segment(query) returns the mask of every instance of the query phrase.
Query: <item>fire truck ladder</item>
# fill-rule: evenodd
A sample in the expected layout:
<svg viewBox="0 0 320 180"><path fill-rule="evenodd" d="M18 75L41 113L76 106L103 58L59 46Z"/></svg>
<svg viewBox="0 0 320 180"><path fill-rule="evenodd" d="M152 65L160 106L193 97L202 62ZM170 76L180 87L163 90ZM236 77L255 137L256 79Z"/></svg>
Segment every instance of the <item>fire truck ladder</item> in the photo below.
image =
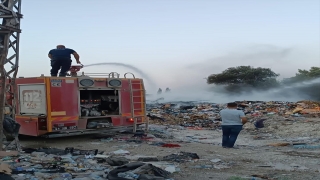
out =
<svg viewBox="0 0 320 180"><path fill-rule="evenodd" d="M16 86L15 81L18 70L19 62L19 42L21 30L20 27L20 20L22 19L21 8L21 0L0 0L0 17L2 20L2 24L0 24L0 150L4 149L3 148L3 144L4 134L3 123L5 111L6 106L11 110L7 113L15 120L16 100ZM18 151L20 150L20 146L18 137L18 133L13 134L16 139L6 146L6 149L15 143ZM10 99L6 98L9 93L10 95ZM13 54L8 58L8 53ZM5 67L5 65L10 65L9 67Z"/></svg>
<svg viewBox="0 0 320 180"><path fill-rule="evenodd" d="M137 131L137 118L135 115L136 111L143 112L144 119L146 123L145 131L147 132L148 130L149 120L145 113L146 111L146 93L144 85L142 82L142 80L138 83L132 83L131 79L130 81L129 79L130 94L131 116L131 117L134 121L133 133ZM143 102L134 102L134 98L141 98L141 95L137 96L134 96L134 91L143 91ZM133 85L141 85L142 89L133 89ZM141 108L137 109L135 108L135 104L136 104L139 103L141 104Z"/></svg>

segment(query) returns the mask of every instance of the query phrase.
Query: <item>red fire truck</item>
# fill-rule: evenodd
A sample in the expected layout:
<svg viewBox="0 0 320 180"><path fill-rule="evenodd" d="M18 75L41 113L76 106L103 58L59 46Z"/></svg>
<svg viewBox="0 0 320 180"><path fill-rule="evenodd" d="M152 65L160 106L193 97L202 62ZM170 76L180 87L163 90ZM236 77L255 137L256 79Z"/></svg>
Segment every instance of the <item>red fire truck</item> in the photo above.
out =
<svg viewBox="0 0 320 180"><path fill-rule="evenodd" d="M105 74L104 78L102 73L96 73L77 75L77 73L81 68L81 66L72 66L70 70L70 77L47 77L42 75L39 77L21 77L16 79L16 91L18 99L14 100L7 96L7 100L12 103L16 103L15 117L17 122L21 125L20 134L24 135L35 136L56 137L98 133L117 129L130 128L136 130L137 126L147 122L146 111L145 89L143 79L135 78L132 73L127 73L121 78L119 74L114 72L109 74ZM127 78L127 74L131 74L132 77Z"/></svg>

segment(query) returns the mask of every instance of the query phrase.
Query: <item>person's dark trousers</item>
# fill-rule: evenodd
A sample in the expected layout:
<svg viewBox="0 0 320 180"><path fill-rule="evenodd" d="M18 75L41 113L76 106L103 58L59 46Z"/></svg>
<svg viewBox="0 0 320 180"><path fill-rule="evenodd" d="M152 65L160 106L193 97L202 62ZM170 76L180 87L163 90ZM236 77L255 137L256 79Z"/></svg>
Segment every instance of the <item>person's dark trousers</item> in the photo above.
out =
<svg viewBox="0 0 320 180"><path fill-rule="evenodd" d="M51 76L56 77L58 73L59 69L60 70L59 77L64 77L68 74L67 73L70 69L72 62L72 60L68 59L60 59L56 60L51 60L51 68L52 66L51 72ZM60 69L61 67L61 71Z"/></svg>
<svg viewBox="0 0 320 180"><path fill-rule="evenodd" d="M222 146L228 148L232 148L234 145L236 141L238 136L242 129L242 125L222 125L222 130L223 134L222 141Z"/></svg>

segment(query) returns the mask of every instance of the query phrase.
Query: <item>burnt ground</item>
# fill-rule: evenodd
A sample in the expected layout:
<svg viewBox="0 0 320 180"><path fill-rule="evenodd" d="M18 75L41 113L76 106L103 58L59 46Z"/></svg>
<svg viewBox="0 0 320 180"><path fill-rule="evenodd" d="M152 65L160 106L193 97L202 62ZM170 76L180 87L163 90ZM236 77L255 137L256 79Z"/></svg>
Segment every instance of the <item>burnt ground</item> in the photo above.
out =
<svg viewBox="0 0 320 180"><path fill-rule="evenodd" d="M152 145L150 141L144 141L141 143L129 142L115 140L106 142L99 139L94 139L93 136L82 136L48 139L29 137L21 137L20 139L22 146L35 148L40 147L53 147L58 148L73 147L81 149L98 149L107 153L121 149L129 151L131 155L164 156L183 151L197 153L201 159L196 161L183 163L179 164L180 171L174 173L174 179L180 180L213 179L221 180L252 179L253 176L258 176L262 179L295 180L313 180L320 179L320 147L316 147L320 142L320 119L298 119L293 121L285 122L281 120L273 119L266 122L266 127L258 130L253 129L252 124L248 123L240 134L236 144L239 149L225 149L220 146L221 134L221 130L180 130L173 128L167 130L176 138L172 139L162 139L166 142L179 144L182 147L174 148L168 148ZM299 149L294 147L292 143L303 143L315 147L310 149ZM271 143L281 143L288 142L292 144L285 146L270 146ZM185 136L192 136L197 142L191 142ZM133 135L120 135L127 137ZM207 168L202 167L206 165Z"/></svg>

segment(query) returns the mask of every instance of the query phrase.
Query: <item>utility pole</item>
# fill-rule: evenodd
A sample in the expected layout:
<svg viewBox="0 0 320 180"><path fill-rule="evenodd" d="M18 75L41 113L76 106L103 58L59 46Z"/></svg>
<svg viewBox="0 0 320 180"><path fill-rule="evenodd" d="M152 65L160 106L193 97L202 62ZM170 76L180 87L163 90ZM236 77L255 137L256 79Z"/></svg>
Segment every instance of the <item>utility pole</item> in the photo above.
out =
<svg viewBox="0 0 320 180"><path fill-rule="evenodd" d="M6 108L10 109L9 113L15 121L16 101L17 95L15 81L18 70L19 64L19 42L21 30L20 27L20 21L23 16L21 13L21 0L0 0L0 19L2 19L2 24L0 24L0 150L4 149L3 148L3 140L4 136L3 129L3 124L5 109ZM19 151L18 133L15 138L15 142ZM10 97L8 101L8 97Z"/></svg>

